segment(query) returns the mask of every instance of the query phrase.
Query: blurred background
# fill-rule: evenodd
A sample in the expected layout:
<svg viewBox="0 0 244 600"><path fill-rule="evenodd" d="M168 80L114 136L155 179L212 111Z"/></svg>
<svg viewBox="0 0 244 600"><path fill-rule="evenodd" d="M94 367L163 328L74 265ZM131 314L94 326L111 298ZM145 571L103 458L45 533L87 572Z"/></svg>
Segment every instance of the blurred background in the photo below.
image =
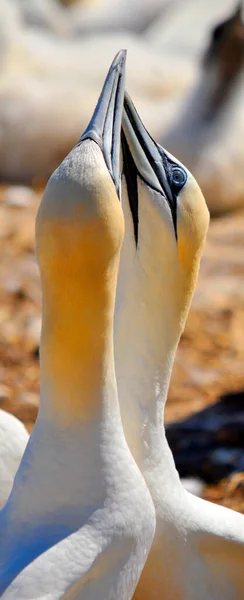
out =
<svg viewBox="0 0 244 600"><path fill-rule="evenodd" d="M120 48L127 48L127 87L151 135L191 169L203 189L212 217L198 282L187 324L178 349L166 411L167 434L181 477L193 478L199 495L244 513L244 76L244 13L242 2L227 0L0 0L0 407L20 418L30 433L36 418L39 400L39 373L38 352L41 322L40 318L41 300L39 277L34 254L34 229L35 217L45 182L54 169L77 141L87 124L95 106L105 75L113 57Z"/></svg>

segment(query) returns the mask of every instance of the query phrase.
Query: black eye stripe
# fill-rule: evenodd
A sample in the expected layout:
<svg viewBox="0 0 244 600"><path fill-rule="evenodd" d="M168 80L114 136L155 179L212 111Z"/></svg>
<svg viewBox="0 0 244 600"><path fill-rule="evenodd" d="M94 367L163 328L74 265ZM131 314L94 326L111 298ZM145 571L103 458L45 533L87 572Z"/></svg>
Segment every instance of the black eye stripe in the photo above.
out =
<svg viewBox="0 0 244 600"><path fill-rule="evenodd" d="M133 220L135 242L138 246L139 224L138 188L137 183L138 177L153 189L150 183L144 179L138 170L131 154L123 129L121 133L121 138L123 158L123 171L126 183L129 202ZM171 190L173 201L170 205L176 240L177 240L177 197L180 191L187 181L187 174L185 170L168 158L161 148L156 144L158 148L169 186ZM174 175L174 174L182 176L182 181L176 181ZM162 195L165 196L165 193L162 189ZM155 191L159 193L157 189Z"/></svg>
<svg viewBox="0 0 244 600"><path fill-rule="evenodd" d="M123 157L123 172L125 176L126 183L129 203L132 216L133 220L134 234L136 247L138 243L138 233L139 217L138 210L139 212L138 203L138 187L137 182L138 172L134 161L130 151L123 129L121 132L121 141Z"/></svg>
<svg viewBox="0 0 244 600"><path fill-rule="evenodd" d="M124 113L122 129L122 139L123 167L128 194L129 201L134 224L134 233L136 245L138 241L139 229L138 190L137 183L138 177L148 185L153 190L162 196L167 202L170 209L173 223L176 240L177 240L177 201L179 192L187 180L187 174L184 169L171 158L167 153L150 135L144 126L132 102L127 93L125 93L124 104ZM135 157L131 155L135 149Z"/></svg>

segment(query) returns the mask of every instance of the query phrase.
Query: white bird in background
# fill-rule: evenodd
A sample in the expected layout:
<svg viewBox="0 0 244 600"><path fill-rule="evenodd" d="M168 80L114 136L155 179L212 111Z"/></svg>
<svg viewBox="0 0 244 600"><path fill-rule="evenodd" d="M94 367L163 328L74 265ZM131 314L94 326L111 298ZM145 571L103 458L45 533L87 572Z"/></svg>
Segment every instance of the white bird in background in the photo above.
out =
<svg viewBox="0 0 244 600"><path fill-rule="evenodd" d="M0 508L2 508L8 498L12 488L14 477L18 468L25 449L29 438L29 435L25 427L21 421L13 415L1 409L0 410Z"/></svg>
<svg viewBox="0 0 244 600"><path fill-rule="evenodd" d="M41 276L43 304L40 358L41 366L41 391L38 417L15 479L11 495L0 515L0 596L13 598L10 584L22 569L47 549L55 545L46 566L46 578L39 572L38 581L34 581L27 569L25 595L18 589L17 598L72 598L76 596L84 600L127 600L131 598L150 549L155 527L155 511L147 486L128 448L121 423L114 366L113 343L113 325L116 285L120 251L124 230L124 222L119 196L120 179L119 168L120 134L124 92L125 52L121 51L113 61L91 122L76 146L64 160L49 180L38 213L36 225L36 247ZM63 559L62 541L67 537L68 552ZM42 585L48 585L48 593L44 592Z"/></svg>
<svg viewBox="0 0 244 600"><path fill-rule="evenodd" d="M155 20L149 27L145 33L148 43L164 55L169 55L173 54L179 57L194 61L198 61L201 57L205 47L209 32L215 25L218 21L226 19L232 10L235 0L215 0L211 2L204 0L185 0L182 2L173 2L163 17L164 18Z"/></svg>
<svg viewBox="0 0 244 600"><path fill-rule="evenodd" d="M125 236L121 256L117 298L116 329L116 369L121 413L126 439L147 483L155 505L157 522L156 532L150 553L134 596L135 600L241 600L244 596L244 516L229 509L209 503L187 492L182 486L166 438L163 420L168 388L177 345L184 326L195 284L209 220L209 215L201 190L190 172L170 154L155 142L145 129L129 97L125 94L122 143L124 160L122 186L123 209L125 216Z"/></svg>
<svg viewBox="0 0 244 600"><path fill-rule="evenodd" d="M244 205L244 178L242 165L244 161L243 139L244 131L244 112L243 107L244 85L243 69L244 65L244 35L243 4L239 2L231 16L216 26L213 30L210 43L204 55L202 68L199 79L196 84L184 100L173 122L162 136L163 142L171 153L179 157L193 173L200 185L206 199L211 214L218 214Z"/></svg>

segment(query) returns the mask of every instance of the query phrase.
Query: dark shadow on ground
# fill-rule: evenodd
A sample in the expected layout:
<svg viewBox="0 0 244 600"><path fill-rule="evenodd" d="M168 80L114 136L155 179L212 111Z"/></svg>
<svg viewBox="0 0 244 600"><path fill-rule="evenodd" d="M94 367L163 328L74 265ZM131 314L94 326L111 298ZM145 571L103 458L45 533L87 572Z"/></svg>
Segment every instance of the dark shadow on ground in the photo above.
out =
<svg viewBox="0 0 244 600"><path fill-rule="evenodd" d="M244 471L244 390L236 393L226 393L214 404L182 421L169 424L166 428L166 435L175 460L176 466L181 477L190 476L197 476L209 483L216 482L234 472Z"/></svg>

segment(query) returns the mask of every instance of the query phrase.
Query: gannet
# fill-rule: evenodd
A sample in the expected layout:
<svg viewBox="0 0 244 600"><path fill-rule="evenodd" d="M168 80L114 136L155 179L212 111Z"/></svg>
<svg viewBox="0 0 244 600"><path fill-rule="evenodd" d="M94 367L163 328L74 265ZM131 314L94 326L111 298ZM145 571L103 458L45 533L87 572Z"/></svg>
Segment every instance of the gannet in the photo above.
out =
<svg viewBox="0 0 244 600"><path fill-rule="evenodd" d="M131 598L147 556L153 537L155 525L155 511L147 486L126 444L120 416L114 367L113 344L113 319L119 257L124 227L123 215L119 198L120 178L119 169L120 133L124 90L125 52L121 51L113 61L91 122L79 142L49 179L36 220L36 250L40 270L43 298L42 327L40 354L41 379L40 406L37 420L16 476L10 497L0 514L0 595L6 590L4 597L11 598L11 589L6 589L22 569L47 549L55 545L46 565L46 579L39 569L37 581L27 571L24 592L17 588L17 599L75 597L86 600L127 600ZM67 537L68 555L63 562L63 542Z"/></svg>
<svg viewBox="0 0 244 600"><path fill-rule="evenodd" d="M178 156L194 174L202 189L211 214L218 214L244 205L244 180L242 166L244 158L243 144L244 126L243 96L244 92L243 76L244 60L244 35L243 2L239 2L227 20L222 21L211 31L211 38L202 60L202 67L199 78L182 103L177 115L162 136L165 145L173 154Z"/></svg>
<svg viewBox="0 0 244 600"><path fill-rule="evenodd" d="M8 498L11 491L14 478L28 441L29 437L27 430L21 421L13 415L0 408L0 508L2 508Z"/></svg>
<svg viewBox="0 0 244 600"><path fill-rule="evenodd" d="M193 176L180 162L152 139L145 129L128 95L125 95L122 139L124 160L122 186L123 209L125 216L125 235L121 256L117 298L117 311L115 324L116 368L121 413L126 439L150 490L156 509L156 531L152 547L134 596L135 600L240 600L244 597L244 517L234 511L209 503L187 492L182 486L166 439L163 420L168 387L178 341L184 326L196 280L205 237L209 221L209 214L201 191Z"/></svg>

